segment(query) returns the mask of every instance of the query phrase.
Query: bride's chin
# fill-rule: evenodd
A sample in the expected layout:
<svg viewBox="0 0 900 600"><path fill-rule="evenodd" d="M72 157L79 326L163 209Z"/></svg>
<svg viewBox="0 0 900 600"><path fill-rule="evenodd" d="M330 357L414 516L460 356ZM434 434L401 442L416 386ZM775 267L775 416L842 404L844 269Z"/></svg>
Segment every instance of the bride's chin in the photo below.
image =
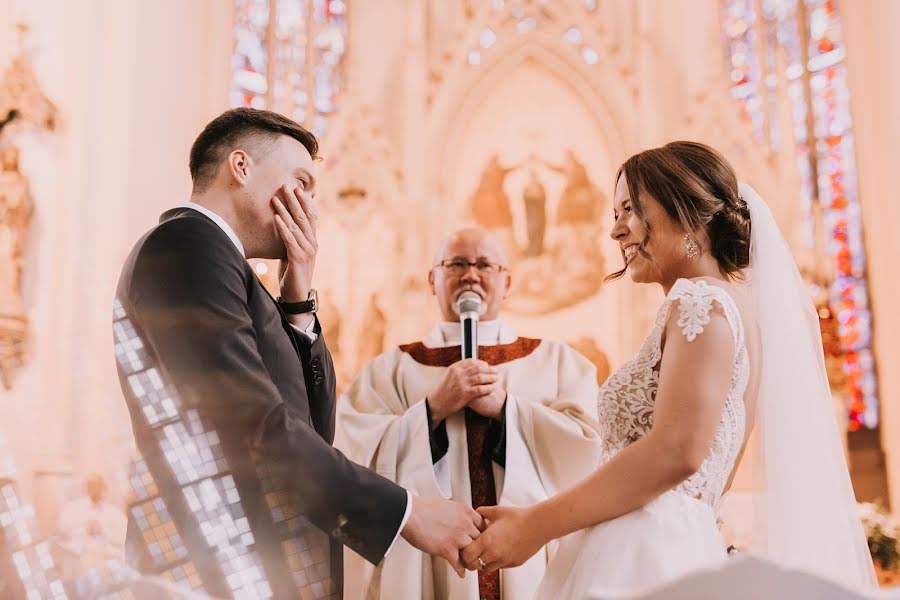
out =
<svg viewBox="0 0 900 600"><path fill-rule="evenodd" d="M640 269L636 269L632 266L630 264L627 268L629 276L634 283L644 283L646 282Z"/></svg>

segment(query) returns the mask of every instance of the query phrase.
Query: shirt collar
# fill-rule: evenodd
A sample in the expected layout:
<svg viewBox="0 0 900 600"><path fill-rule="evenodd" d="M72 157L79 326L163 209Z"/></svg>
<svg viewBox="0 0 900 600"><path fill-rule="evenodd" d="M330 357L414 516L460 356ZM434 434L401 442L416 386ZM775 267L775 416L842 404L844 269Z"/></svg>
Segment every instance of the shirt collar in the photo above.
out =
<svg viewBox="0 0 900 600"><path fill-rule="evenodd" d="M492 321L479 321L477 324L477 337L479 345L497 345L499 336L499 321L496 320ZM451 345L460 344L462 336L461 327L459 322L451 322L441 321L439 325L441 333L445 342Z"/></svg>
<svg viewBox="0 0 900 600"><path fill-rule="evenodd" d="M189 208L201 213L214 222L228 236L242 256L246 255L242 244L234 231L222 217L204 206L191 202L181 204L179 208Z"/></svg>

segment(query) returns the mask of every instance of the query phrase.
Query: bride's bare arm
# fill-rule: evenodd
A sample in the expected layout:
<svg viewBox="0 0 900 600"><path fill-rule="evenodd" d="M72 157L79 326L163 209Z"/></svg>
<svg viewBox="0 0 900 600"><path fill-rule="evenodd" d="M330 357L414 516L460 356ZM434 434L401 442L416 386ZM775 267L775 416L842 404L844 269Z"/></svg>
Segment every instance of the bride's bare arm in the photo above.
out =
<svg viewBox="0 0 900 600"><path fill-rule="evenodd" d="M710 322L692 342L688 341L677 323L679 311L675 309L666 329L666 344L660 366L660 379L654 409L653 428L646 436L632 444L569 490L527 509L492 507L478 510L493 524L463 552L466 565L477 569L479 556L490 568L516 566L523 562L549 541L620 516L639 508L679 484L698 470L710 449L728 393L734 358L734 344L730 327L724 315L718 309L710 312Z"/></svg>

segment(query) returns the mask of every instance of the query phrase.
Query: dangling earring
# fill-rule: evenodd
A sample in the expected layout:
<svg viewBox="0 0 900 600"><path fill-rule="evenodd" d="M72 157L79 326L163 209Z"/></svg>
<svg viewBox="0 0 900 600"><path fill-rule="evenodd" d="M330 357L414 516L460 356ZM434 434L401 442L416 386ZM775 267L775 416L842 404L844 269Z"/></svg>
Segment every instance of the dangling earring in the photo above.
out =
<svg viewBox="0 0 900 600"><path fill-rule="evenodd" d="M695 259L699 254L699 247L696 241L690 234L686 233L684 236L684 243L686 252L689 259Z"/></svg>

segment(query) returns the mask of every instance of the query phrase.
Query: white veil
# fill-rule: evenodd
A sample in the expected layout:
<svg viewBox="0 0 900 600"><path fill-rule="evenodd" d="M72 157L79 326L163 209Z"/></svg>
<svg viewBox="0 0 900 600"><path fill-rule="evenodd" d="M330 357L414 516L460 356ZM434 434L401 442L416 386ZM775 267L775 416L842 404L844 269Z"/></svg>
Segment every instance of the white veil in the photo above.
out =
<svg viewBox="0 0 900 600"><path fill-rule="evenodd" d="M817 314L788 247L766 202L748 185L741 182L738 191L749 206L751 218L751 253L748 284L757 307L762 353L755 426L745 460L752 460L755 529L750 549L783 566L813 572L857 589L876 588L875 574L860 520L840 438L824 364L823 350Z"/></svg>

